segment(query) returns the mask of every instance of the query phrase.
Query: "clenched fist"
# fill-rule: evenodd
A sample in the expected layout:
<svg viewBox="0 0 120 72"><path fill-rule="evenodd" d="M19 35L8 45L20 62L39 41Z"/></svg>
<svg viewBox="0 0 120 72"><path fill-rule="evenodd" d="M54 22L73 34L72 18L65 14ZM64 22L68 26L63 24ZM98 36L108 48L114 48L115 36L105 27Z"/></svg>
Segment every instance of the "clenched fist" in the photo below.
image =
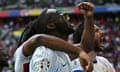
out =
<svg viewBox="0 0 120 72"><path fill-rule="evenodd" d="M82 14L85 16L93 16L94 12L94 5L92 3L88 2L82 2L77 5L77 6Z"/></svg>

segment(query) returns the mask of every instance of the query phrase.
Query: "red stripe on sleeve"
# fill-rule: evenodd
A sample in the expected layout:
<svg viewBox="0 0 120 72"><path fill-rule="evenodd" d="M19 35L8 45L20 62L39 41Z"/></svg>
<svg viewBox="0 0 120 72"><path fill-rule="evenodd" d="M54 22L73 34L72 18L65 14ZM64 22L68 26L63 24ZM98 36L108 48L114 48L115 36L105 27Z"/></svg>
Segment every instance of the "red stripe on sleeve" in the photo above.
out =
<svg viewBox="0 0 120 72"><path fill-rule="evenodd" d="M25 63L24 65L23 63L23 72L29 72L29 63Z"/></svg>

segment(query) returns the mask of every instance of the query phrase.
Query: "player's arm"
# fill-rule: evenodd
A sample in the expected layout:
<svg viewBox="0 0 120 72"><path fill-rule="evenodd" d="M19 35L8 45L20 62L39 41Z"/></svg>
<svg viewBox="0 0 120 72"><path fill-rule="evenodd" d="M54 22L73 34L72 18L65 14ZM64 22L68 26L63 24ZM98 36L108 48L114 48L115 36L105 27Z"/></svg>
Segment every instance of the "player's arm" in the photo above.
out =
<svg viewBox="0 0 120 72"><path fill-rule="evenodd" d="M33 55L32 54L36 48L37 47L40 45L43 45L54 50L63 51L65 52L74 54L79 57L83 59L84 61L85 59L85 63L86 62L88 66L88 70L91 72L93 68L92 62L91 61L89 57L84 51L84 50L81 49L83 48L76 47L66 41L64 41L64 40L57 37L43 34L38 34L36 35L35 35L28 39L24 44L24 48L23 49L24 53L26 53L29 57L29 55Z"/></svg>
<svg viewBox="0 0 120 72"><path fill-rule="evenodd" d="M94 16L93 18L94 10L94 5L88 2L83 2L79 4L78 7L79 8L81 13L83 14L84 18L84 31L82 35L81 42L81 46L86 52L90 52L88 51L93 50L94 46L93 48L94 44Z"/></svg>
<svg viewBox="0 0 120 72"><path fill-rule="evenodd" d="M63 52L71 53L75 55L79 55L80 52L83 51L81 48L76 47L64 40L60 38L54 36L43 34L37 34L31 37L24 43L24 46L23 50L26 56L27 54L28 56L33 54L34 50L39 46L41 45L45 46L54 50L65 51Z"/></svg>

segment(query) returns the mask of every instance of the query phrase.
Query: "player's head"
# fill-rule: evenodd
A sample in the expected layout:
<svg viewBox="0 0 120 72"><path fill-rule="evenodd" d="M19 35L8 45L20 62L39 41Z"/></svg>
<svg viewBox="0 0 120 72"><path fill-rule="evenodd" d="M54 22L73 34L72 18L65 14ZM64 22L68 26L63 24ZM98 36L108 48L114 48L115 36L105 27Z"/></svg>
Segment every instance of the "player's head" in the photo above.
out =
<svg viewBox="0 0 120 72"><path fill-rule="evenodd" d="M96 52L104 50L103 49L103 38L104 32L96 25L94 25L95 35L95 45L94 49ZM84 25L82 24L80 25L79 26L76 30L74 34L74 39L73 37L74 43L79 43L81 41L81 37L84 29Z"/></svg>
<svg viewBox="0 0 120 72"><path fill-rule="evenodd" d="M18 47L20 45L30 37L33 35L38 34L47 34L54 35L60 37L64 39L67 39L68 34L72 33L73 31L72 26L69 24L68 23L64 16L59 13L56 9L45 9L38 18L34 20L34 21L30 23L26 26L24 31L19 41Z"/></svg>
<svg viewBox="0 0 120 72"><path fill-rule="evenodd" d="M52 9L48 9L46 15L45 13L46 18L44 20L48 22L46 24L46 22L42 25L45 25L45 29L44 33L47 34L54 35L60 37L64 39L67 39L68 35L73 32L73 28L72 25L70 25L66 17L67 16L65 16L62 14L57 12L57 10L55 11L50 10Z"/></svg>
<svg viewBox="0 0 120 72"><path fill-rule="evenodd" d="M100 29L97 25L94 25L95 35L95 49L96 51L103 50L104 37L104 31Z"/></svg>

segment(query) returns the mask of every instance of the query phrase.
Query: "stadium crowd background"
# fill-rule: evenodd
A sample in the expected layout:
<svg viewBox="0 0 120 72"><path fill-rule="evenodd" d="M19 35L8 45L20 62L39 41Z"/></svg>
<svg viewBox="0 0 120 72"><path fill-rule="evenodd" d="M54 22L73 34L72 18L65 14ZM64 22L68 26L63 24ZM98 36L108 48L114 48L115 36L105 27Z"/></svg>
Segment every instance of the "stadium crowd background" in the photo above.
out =
<svg viewBox="0 0 120 72"><path fill-rule="evenodd" d="M105 32L104 41L104 51L99 53L98 54L103 56L107 58L114 66L116 70L116 72L120 72L120 9L117 10L119 11L107 12L101 12L95 13L95 23L101 27ZM15 47L17 41L20 36L25 25L29 22L36 18L37 16L25 16L19 17L20 16L15 17L16 16L12 17L0 17L0 56L2 56L7 58L8 66L3 68L3 72L13 72L14 64L14 60L12 55L11 54L10 50L14 47ZM100 7L109 6L119 6L120 4L120 0L85 0L0 0L0 12L5 11L17 10L28 9L35 9L49 8L53 8L62 7L60 8L72 7L76 5L78 3L84 1L89 1L93 3L97 6L102 6ZM78 13L69 13L69 15L71 18L71 23L73 23L77 25L82 24L83 20L82 16ZM3 54L4 53L6 54Z"/></svg>
<svg viewBox="0 0 120 72"><path fill-rule="evenodd" d="M88 1L94 3L96 5L109 5L114 4L115 5L120 4L120 1L118 0L96 0L98 1L94 0L0 0L0 5L2 10L15 9L22 9L31 8L29 9L34 8L39 8L50 7L54 8L55 7L61 7L74 6L78 3L84 1Z"/></svg>

